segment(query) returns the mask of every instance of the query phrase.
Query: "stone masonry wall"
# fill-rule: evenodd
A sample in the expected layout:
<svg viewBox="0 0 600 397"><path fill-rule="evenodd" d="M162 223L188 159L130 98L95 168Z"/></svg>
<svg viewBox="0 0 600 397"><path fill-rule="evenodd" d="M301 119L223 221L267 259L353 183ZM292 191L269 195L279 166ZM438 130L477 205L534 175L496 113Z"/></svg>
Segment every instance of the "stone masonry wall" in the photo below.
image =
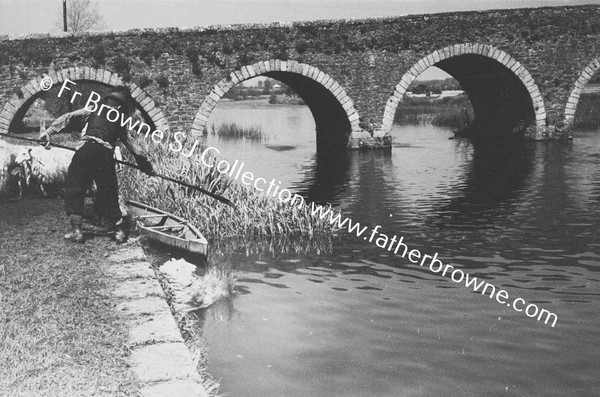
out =
<svg viewBox="0 0 600 397"><path fill-rule="evenodd" d="M61 34L14 37L0 37L0 106L4 109L0 116L0 128L5 132L16 110L32 93L23 88L34 79L38 82L44 74L76 67L105 70L138 87L151 98L156 109L154 120L166 130L189 132L202 104L214 85L243 66L273 59L292 60L318 68L340 85L351 100L356 113L366 120L371 119L381 128L387 104L404 74L421 59L442 48L459 44L476 43L493 47L506 53L519 62L533 79L543 99L546 115L542 123L551 126L565 119L565 107L571 97L587 66L596 65L600 52L600 5L433 14L381 19L325 21L283 24L219 26L203 28L142 29L83 34L76 36Z"/></svg>

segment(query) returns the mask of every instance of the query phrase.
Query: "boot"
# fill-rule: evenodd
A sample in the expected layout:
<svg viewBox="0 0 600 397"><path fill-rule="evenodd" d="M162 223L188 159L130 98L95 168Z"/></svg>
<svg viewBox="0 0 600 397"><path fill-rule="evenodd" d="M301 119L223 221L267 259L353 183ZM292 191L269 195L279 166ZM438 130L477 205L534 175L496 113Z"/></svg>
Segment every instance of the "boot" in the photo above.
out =
<svg viewBox="0 0 600 397"><path fill-rule="evenodd" d="M72 241L78 243L82 243L84 240L83 233L81 232L82 216L78 215L71 214L69 217L70 223L71 223L72 231L64 236L64 238Z"/></svg>
<svg viewBox="0 0 600 397"><path fill-rule="evenodd" d="M121 244L126 242L128 238L128 232L126 224L123 219L122 217L120 220L116 222L114 227L115 233L115 239L117 243Z"/></svg>

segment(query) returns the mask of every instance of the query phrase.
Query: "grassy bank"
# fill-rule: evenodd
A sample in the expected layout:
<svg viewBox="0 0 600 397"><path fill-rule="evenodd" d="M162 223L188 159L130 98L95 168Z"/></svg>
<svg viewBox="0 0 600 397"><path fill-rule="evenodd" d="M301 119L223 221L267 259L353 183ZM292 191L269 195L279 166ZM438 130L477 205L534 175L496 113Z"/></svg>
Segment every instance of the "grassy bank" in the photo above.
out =
<svg viewBox="0 0 600 397"><path fill-rule="evenodd" d="M0 147L0 197L4 196L9 194L11 189L9 177L9 170L14 159L8 151L4 151L3 147Z"/></svg>
<svg viewBox="0 0 600 397"><path fill-rule="evenodd" d="M235 123L224 123L215 128L214 124L207 129L207 133L218 136L225 139L246 139L250 140L259 141L263 140L265 137L261 128L253 126L248 127L246 126L241 126Z"/></svg>
<svg viewBox="0 0 600 397"><path fill-rule="evenodd" d="M199 227L208 239L214 240L226 237L245 236L249 238L282 235L303 235L332 234L336 231L326 222L311 216L309 207L298 208L262 194L252 188L233 181L219 173L214 167L210 169L200 164L199 160L193 161L169 150L167 144L146 146L146 142L142 141L143 152L148 153L157 172L186 181L191 184L200 186L212 192L225 196L236 204L237 211L201 193L155 177L149 178L133 169L124 169L121 175L121 189L125 197L146 203L181 216ZM198 159L199 155L193 157Z"/></svg>
<svg viewBox="0 0 600 397"><path fill-rule="evenodd" d="M578 103L574 123L576 128L595 128L600 126L600 94L594 93L582 94Z"/></svg>
<svg viewBox="0 0 600 397"><path fill-rule="evenodd" d="M137 396L139 388L125 361L127 353L124 347L127 340L127 331L113 309L113 302L102 292L111 282L102 272L107 263L103 255L114 247L114 243L106 239L98 239L84 246L65 242L62 236L67 227L62 208L62 201L50 199L29 199L0 205L0 218L3 226L0 230L0 348L0 396Z"/></svg>
<svg viewBox="0 0 600 397"><path fill-rule="evenodd" d="M455 128L464 128L468 122L463 115L465 108L468 115L468 121L473 121L473 112L471 104L467 96L463 94L453 97L449 97L438 99L407 97L398 105L395 116L394 122L401 125L431 125Z"/></svg>

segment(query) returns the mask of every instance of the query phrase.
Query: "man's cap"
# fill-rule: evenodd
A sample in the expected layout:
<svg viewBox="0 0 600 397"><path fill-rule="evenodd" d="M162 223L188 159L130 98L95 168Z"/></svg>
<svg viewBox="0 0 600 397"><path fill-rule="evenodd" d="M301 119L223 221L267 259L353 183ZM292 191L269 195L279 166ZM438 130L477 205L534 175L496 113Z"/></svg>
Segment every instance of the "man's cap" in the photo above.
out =
<svg viewBox="0 0 600 397"><path fill-rule="evenodd" d="M114 100L118 102L123 106L127 106L128 100L127 102L127 97L122 93L121 92L113 91L105 97L105 101L110 99Z"/></svg>

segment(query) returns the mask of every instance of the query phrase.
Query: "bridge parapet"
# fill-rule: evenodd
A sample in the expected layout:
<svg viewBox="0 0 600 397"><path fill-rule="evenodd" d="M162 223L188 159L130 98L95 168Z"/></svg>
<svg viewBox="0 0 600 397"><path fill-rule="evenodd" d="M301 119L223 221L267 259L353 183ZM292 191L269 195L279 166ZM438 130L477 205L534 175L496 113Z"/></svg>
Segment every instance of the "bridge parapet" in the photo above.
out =
<svg viewBox="0 0 600 397"><path fill-rule="evenodd" d="M201 131L217 101L236 83L247 80L256 73L288 81L307 98L325 143L343 136L351 147L376 145L385 141L395 115L394 111L409 85L424 70L433 64L452 73L468 87L478 120L500 122L506 111L511 121L529 117L532 124L531 134L536 139L564 134L562 125L570 126L582 89L597 70L600 55L600 5L482 11L406 16L407 17L203 27L202 28L135 29L72 35L63 33L0 38L0 128L8 128L23 106L39 92L36 85L44 75L57 76L94 70L96 81L102 73L102 84L116 84L118 77L152 99L154 120L172 131L188 133ZM484 71L510 72L496 82L484 81ZM280 62L276 70L266 70L273 60ZM368 129L361 125L360 118L373 125ZM327 127L338 132L326 136ZM483 87L495 93L486 96Z"/></svg>

